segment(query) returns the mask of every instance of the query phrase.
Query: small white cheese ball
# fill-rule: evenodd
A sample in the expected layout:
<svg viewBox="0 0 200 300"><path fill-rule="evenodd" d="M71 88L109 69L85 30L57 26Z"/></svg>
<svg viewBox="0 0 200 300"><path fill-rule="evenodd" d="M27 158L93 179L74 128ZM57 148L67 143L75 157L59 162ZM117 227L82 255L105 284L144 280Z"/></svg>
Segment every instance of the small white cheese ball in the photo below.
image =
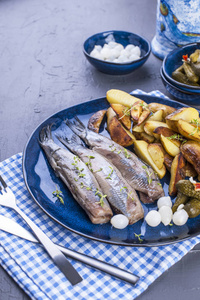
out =
<svg viewBox="0 0 200 300"><path fill-rule="evenodd" d="M137 46L135 46L131 51L131 53L136 55L140 57L141 55L141 51L139 47Z"/></svg>
<svg viewBox="0 0 200 300"><path fill-rule="evenodd" d="M159 210L159 212L161 216L161 221L165 226L169 225L172 219L173 213L172 214L172 209L168 206L161 206Z"/></svg>
<svg viewBox="0 0 200 300"><path fill-rule="evenodd" d="M187 212L183 209L180 209L176 211L173 215L173 223L176 225L180 226L184 225L187 221L188 220L188 216Z"/></svg>
<svg viewBox="0 0 200 300"><path fill-rule="evenodd" d="M129 57L129 61L134 61L139 59L140 57L134 54L131 54Z"/></svg>
<svg viewBox="0 0 200 300"><path fill-rule="evenodd" d="M110 41L108 44L111 49L112 47L112 49L116 47L117 43L113 41Z"/></svg>
<svg viewBox="0 0 200 300"><path fill-rule="evenodd" d="M118 215L113 216L110 221L113 226L114 227L118 229L124 229L129 224L129 220L128 219L125 215L121 214L116 214Z"/></svg>
<svg viewBox="0 0 200 300"><path fill-rule="evenodd" d="M118 57L118 61L121 63L128 62L128 57L125 55L121 55Z"/></svg>
<svg viewBox="0 0 200 300"><path fill-rule="evenodd" d="M90 54L92 57L96 57L99 53L100 52L96 49L93 49L90 53Z"/></svg>
<svg viewBox="0 0 200 300"><path fill-rule="evenodd" d="M124 48L123 45L122 45L118 43L117 44L114 49L116 49L116 50L121 52Z"/></svg>
<svg viewBox="0 0 200 300"><path fill-rule="evenodd" d="M170 196L162 196L164 197L160 197L157 202L158 209L159 208L161 208L163 206L169 206L171 209L172 205L172 202Z"/></svg>
<svg viewBox="0 0 200 300"><path fill-rule="evenodd" d="M107 59L110 58L110 48L106 48L105 45L104 46L100 52L100 53L103 57L103 59Z"/></svg>
<svg viewBox="0 0 200 300"><path fill-rule="evenodd" d="M94 58L102 60L104 60L104 58L101 53L102 52L98 52L97 50L97 54L96 52Z"/></svg>
<svg viewBox="0 0 200 300"><path fill-rule="evenodd" d="M150 210L152 211L149 211L145 218L145 220L149 226L154 227L158 226L161 222L161 216L159 212L155 210Z"/></svg>
<svg viewBox="0 0 200 300"><path fill-rule="evenodd" d="M129 51L130 53L134 47L135 49L135 46L131 44L128 44L125 48L125 50Z"/></svg>
<svg viewBox="0 0 200 300"><path fill-rule="evenodd" d="M97 50L99 53L102 49L102 46L100 45L95 45L94 50Z"/></svg>

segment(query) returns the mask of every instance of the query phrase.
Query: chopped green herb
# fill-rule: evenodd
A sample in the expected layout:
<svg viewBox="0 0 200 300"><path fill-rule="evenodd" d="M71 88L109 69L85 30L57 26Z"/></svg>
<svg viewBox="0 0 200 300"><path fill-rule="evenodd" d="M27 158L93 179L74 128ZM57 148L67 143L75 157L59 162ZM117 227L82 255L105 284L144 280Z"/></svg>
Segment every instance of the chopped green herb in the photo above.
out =
<svg viewBox="0 0 200 300"><path fill-rule="evenodd" d="M62 196L62 191L58 190L57 185L56 186L56 190L52 192L53 196L57 197L58 200L63 204L64 204L63 195Z"/></svg>
<svg viewBox="0 0 200 300"><path fill-rule="evenodd" d="M108 197L106 196L108 195L104 195L97 189L95 193L96 196L97 194L100 198L99 202L98 202L103 208L104 202L104 198Z"/></svg>
<svg viewBox="0 0 200 300"><path fill-rule="evenodd" d="M131 156L132 155L128 154L128 150L126 149L124 149L124 153L126 158L130 158Z"/></svg>
<svg viewBox="0 0 200 300"><path fill-rule="evenodd" d="M123 110L123 114L118 120L122 119L124 116L130 116L130 114L131 108L126 108Z"/></svg>
<svg viewBox="0 0 200 300"><path fill-rule="evenodd" d="M141 242L144 240L141 238L141 234L138 234L134 233L135 237L138 238L138 241Z"/></svg>
<svg viewBox="0 0 200 300"><path fill-rule="evenodd" d="M99 172L103 170L101 167L99 170L93 171L93 173L95 173Z"/></svg>
<svg viewBox="0 0 200 300"><path fill-rule="evenodd" d="M179 134L175 134L169 137L166 138L170 140L174 140L181 141L183 143L185 143L187 140L184 138L182 138L184 137Z"/></svg>
<svg viewBox="0 0 200 300"><path fill-rule="evenodd" d="M112 180L111 176L114 170L113 169L110 165L109 167L111 170L107 177L105 178L108 179Z"/></svg>
<svg viewBox="0 0 200 300"><path fill-rule="evenodd" d="M199 133L199 128L200 124L198 120L199 119L194 119L190 121L190 123L196 125L196 129L195 127L194 130L188 135L193 135L196 133L194 132Z"/></svg>

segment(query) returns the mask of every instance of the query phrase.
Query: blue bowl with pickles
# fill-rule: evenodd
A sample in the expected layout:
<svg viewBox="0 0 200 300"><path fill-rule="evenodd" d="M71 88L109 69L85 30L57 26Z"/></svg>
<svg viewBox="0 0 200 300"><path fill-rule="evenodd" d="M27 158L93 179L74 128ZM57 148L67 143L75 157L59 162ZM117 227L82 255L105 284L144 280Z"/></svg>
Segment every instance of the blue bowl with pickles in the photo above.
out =
<svg viewBox="0 0 200 300"><path fill-rule="evenodd" d="M192 94L200 94L200 43L192 43L176 49L171 52L164 58L162 67L163 73L166 78L171 84L185 92Z"/></svg>

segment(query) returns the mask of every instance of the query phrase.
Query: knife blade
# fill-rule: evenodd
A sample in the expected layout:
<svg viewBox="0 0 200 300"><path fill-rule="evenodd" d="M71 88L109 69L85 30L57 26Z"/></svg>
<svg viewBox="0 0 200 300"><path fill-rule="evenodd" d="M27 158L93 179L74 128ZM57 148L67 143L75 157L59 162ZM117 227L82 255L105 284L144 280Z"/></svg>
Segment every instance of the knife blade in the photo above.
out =
<svg viewBox="0 0 200 300"><path fill-rule="evenodd" d="M81 262L95 268L119 279L122 280L126 281L132 284L136 284L139 279L140 278L136 275L130 272L109 264L86 255L64 247L57 244L58 248L66 255L71 258ZM0 215L0 230L4 231L35 243L39 243L39 241L34 237L32 233L27 230L13 220L2 215Z"/></svg>

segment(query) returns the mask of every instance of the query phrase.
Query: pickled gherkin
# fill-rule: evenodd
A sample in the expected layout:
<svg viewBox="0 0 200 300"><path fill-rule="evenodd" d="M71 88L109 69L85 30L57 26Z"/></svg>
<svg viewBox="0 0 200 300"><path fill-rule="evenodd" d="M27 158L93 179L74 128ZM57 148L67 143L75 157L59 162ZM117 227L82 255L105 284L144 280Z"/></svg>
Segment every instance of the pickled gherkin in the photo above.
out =
<svg viewBox="0 0 200 300"><path fill-rule="evenodd" d="M191 66L188 62L184 62L183 65L183 69L184 67L185 74L189 81L193 83L197 83L199 80L199 76L196 75Z"/></svg>
<svg viewBox="0 0 200 300"><path fill-rule="evenodd" d="M200 201L197 199L193 198L187 202L184 207L184 208L188 214L189 216L189 218L193 218L198 216L200 213Z"/></svg>
<svg viewBox="0 0 200 300"><path fill-rule="evenodd" d="M179 206L179 205L184 204L188 201L189 197L188 196L183 194L184 193L178 192L177 195L175 202L172 208L172 212L174 213L177 209Z"/></svg>
<svg viewBox="0 0 200 300"><path fill-rule="evenodd" d="M188 180L181 180L177 182L176 186L178 191L189 197L195 198L199 200L200 200L200 193L199 191L195 191L195 188L193 183Z"/></svg>
<svg viewBox="0 0 200 300"><path fill-rule="evenodd" d="M189 58L187 54L185 55L183 55L183 64L179 67L173 71L172 76L173 79L181 83L183 83L187 85L196 86L200 86L200 49L196 49L196 51L190 55L190 57Z"/></svg>

